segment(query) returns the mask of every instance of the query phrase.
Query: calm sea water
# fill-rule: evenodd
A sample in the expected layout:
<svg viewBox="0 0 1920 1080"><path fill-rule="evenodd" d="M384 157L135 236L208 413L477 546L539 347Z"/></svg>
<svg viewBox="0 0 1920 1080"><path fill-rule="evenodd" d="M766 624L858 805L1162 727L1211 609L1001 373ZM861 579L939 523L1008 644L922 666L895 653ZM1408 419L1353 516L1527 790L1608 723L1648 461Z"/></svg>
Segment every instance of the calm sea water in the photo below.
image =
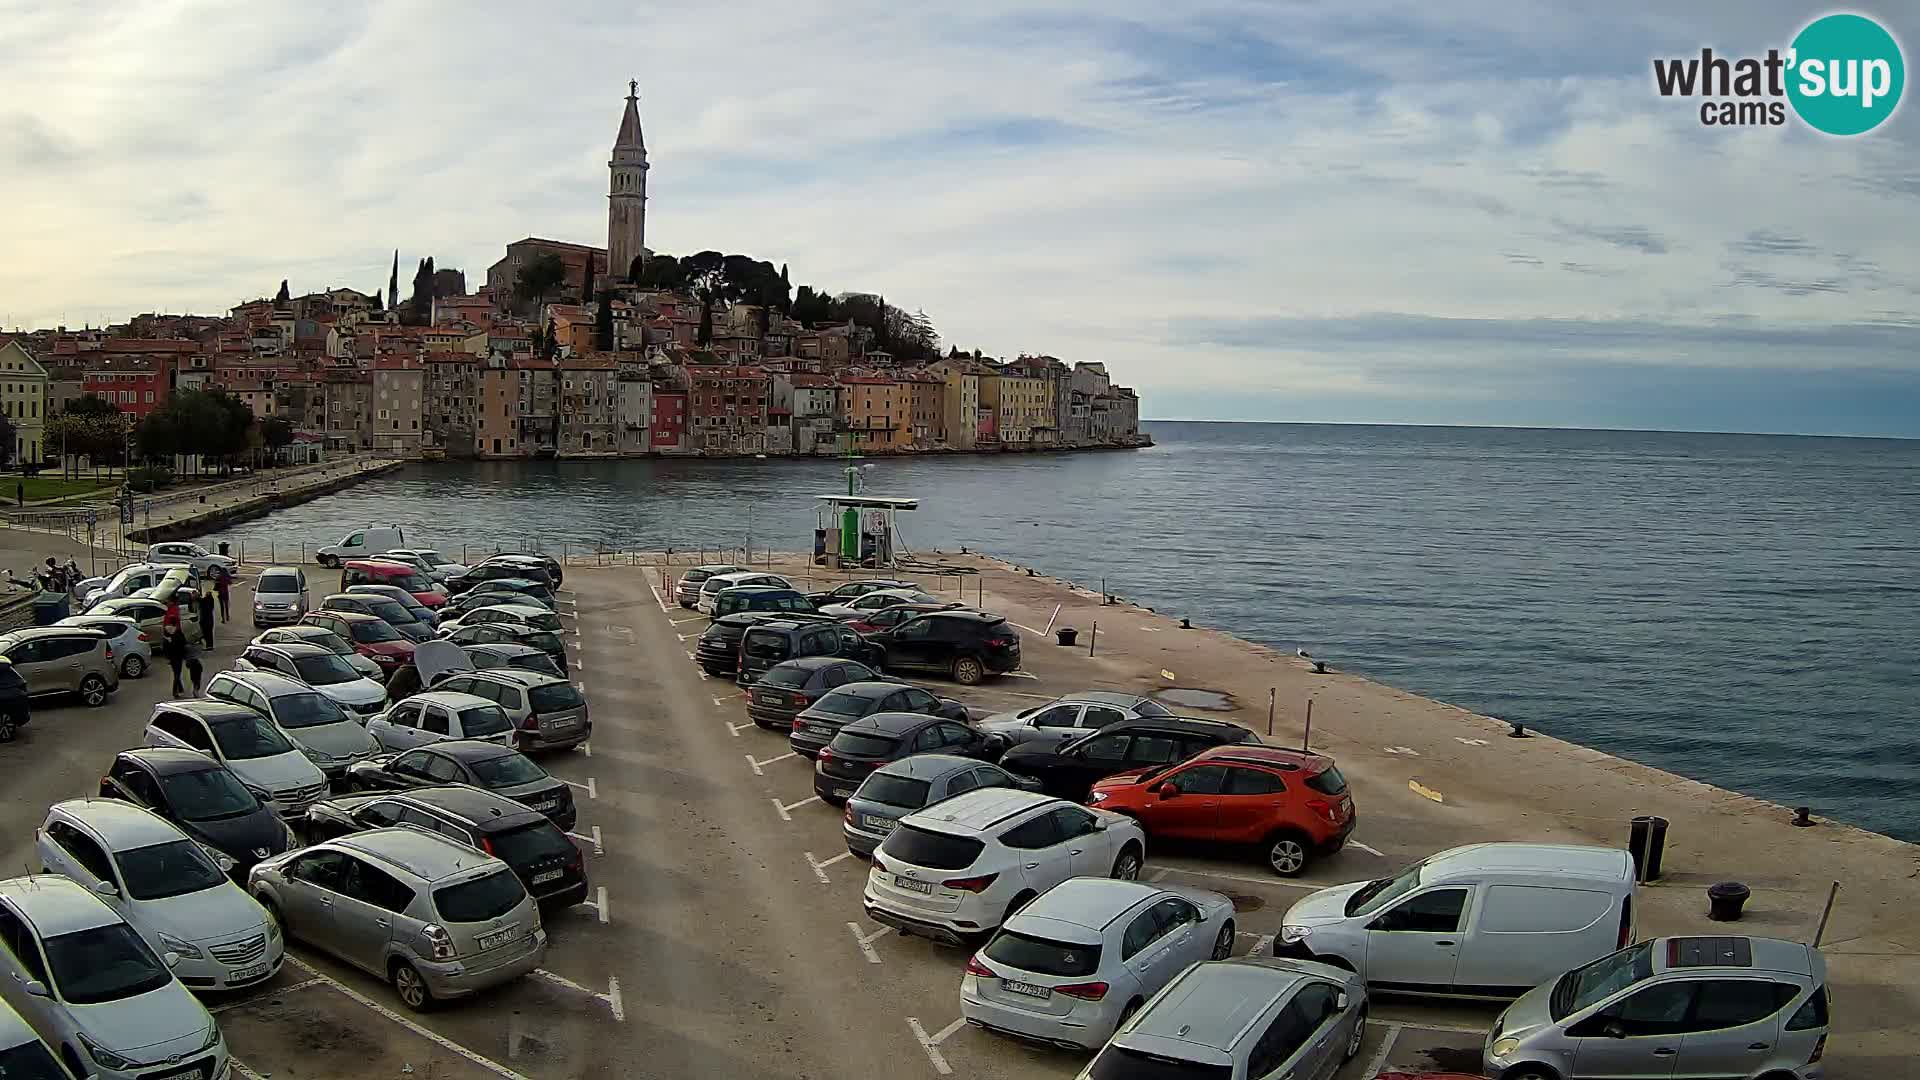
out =
<svg viewBox="0 0 1920 1080"><path fill-rule="evenodd" d="M1920 656L1920 442L1656 433L1297 425L1151 423L1158 447L1137 452L876 461L865 472L868 492L920 496L924 508L900 521L912 548L970 546L1119 594L1283 649L1300 646L1381 680L1714 783L1920 841ZM836 462L734 461L426 465L237 527L221 539L329 542L357 523L397 521L449 550L530 539L653 549L740 546L798 551L811 544L815 494L845 490Z"/></svg>

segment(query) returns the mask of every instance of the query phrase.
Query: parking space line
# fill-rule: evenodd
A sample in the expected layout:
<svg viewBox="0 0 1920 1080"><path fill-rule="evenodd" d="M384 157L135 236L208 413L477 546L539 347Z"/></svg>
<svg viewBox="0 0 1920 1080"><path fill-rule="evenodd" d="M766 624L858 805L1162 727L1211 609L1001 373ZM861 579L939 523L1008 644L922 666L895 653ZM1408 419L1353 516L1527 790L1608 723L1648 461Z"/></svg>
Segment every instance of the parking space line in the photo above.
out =
<svg viewBox="0 0 1920 1080"><path fill-rule="evenodd" d="M583 900L579 906L594 910L599 920L603 925L609 923L607 890L604 886L598 886L596 890L596 900L592 901Z"/></svg>
<svg viewBox="0 0 1920 1080"><path fill-rule="evenodd" d="M1467 1035L1484 1039L1488 1032L1489 1028L1477 1028L1461 1025L1434 1024L1416 1020L1392 1021L1370 1018L1367 1022L1375 1025L1405 1028L1409 1027L1419 1031L1428 1031Z"/></svg>
<svg viewBox="0 0 1920 1080"><path fill-rule="evenodd" d="M228 1002L212 1007L208 1011L213 1014L251 1005L320 984L320 980L311 978L306 980L239 1000Z"/></svg>
<svg viewBox="0 0 1920 1080"><path fill-rule="evenodd" d="M851 851L844 851L823 861L816 859L812 852L808 851L803 853L821 884L830 884L830 880L824 868L851 857Z"/></svg>
<svg viewBox="0 0 1920 1080"><path fill-rule="evenodd" d="M1241 875L1176 867L1166 867L1163 872L1218 879L1238 881L1261 885L1283 887L1314 891L1327 888L1327 884L1288 881L1272 878L1257 878L1247 875Z"/></svg>
<svg viewBox="0 0 1920 1080"><path fill-rule="evenodd" d="M617 633L630 638L634 636L634 631L632 627L624 625L614 624L605 624L604 629L612 633Z"/></svg>
<svg viewBox="0 0 1920 1080"><path fill-rule="evenodd" d="M1363 1075L1368 1076L1377 1076L1387 1062L1401 1029L1401 1025L1397 1023L1389 1023L1382 1043L1375 1053Z"/></svg>
<svg viewBox="0 0 1920 1080"><path fill-rule="evenodd" d="M582 789L587 791L589 799L597 799L597 787L595 778L589 776L584 784L561 778L563 782L573 787Z"/></svg>
<svg viewBox="0 0 1920 1080"><path fill-rule="evenodd" d="M1366 844L1356 841L1349 840L1347 845L1378 857L1385 857L1384 853Z"/></svg>
<svg viewBox="0 0 1920 1080"><path fill-rule="evenodd" d="M530 1080L525 1076L475 1052L384 1006L334 979L296 959L289 958L288 962L302 968L326 985L407 1030L506 1080Z"/></svg>
<svg viewBox="0 0 1920 1080"><path fill-rule="evenodd" d="M711 700L716 707L725 707L729 701L745 697L744 692L738 692L728 695L711 697Z"/></svg>
<svg viewBox="0 0 1920 1080"><path fill-rule="evenodd" d="M859 925L853 922L847 922L847 926L858 946L869 963L874 964L882 964L882 959L872 945L874 941L892 932L890 928L884 927L877 931L867 934L863 934Z"/></svg>
<svg viewBox="0 0 1920 1080"><path fill-rule="evenodd" d="M1010 624L1035 635L1044 636L1046 631L1039 629L1028 627L1022 624L1008 620Z"/></svg>
<svg viewBox="0 0 1920 1080"><path fill-rule="evenodd" d="M623 998L617 977L609 977L609 991L606 999L614 1017L617 1021L624 1022L626 1017L624 1007Z"/></svg>
<svg viewBox="0 0 1920 1080"><path fill-rule="evenodd" d="M1266 933L1258 936L1249 954L1256 956L1270 954L1272 950L1275 935L1271 933Z"/></svg>
<svg viewBox="0 0 1920 1080"><path fill-rule="evenodd" d="M738 724L730 722L725 722L730 734L734 737L739 737L742 730L748 729L757 726L754 722L750 721L746 723Z"/></svg>
<svg viewBox="0 0 1920 1080"><path fill-rule="evenodd" d="M574 749L582 753L591 759L592 753L590 739L577 744Z"/></svg>
<svg viewBox="0 0 1920 1080"><path fill-rule="evenodd" d="M649 583L648 587L655 600L663 614L670 617L671 613L657 587Z"/></svg>
<svg viewBox="0 0 1920 1080"><path fill-rule="evenodd" d="M230 1053L228 1059L233 1073L245 1080L267 1080L263 1076L250 1068Z"/></svg>
<svg viewBox="0 0 1920 1080"><path fill-rule="evenodd" d="M817 795L789 804L782 804L778 798L770 798L770 802L774 805L778 814L783 821L791 821L791 811L807 804L821 801Z"/></svg>
<svg viewBox="0 0 1920 1080"><path fill-rule="evenodd" d="M930 1037L918 1019L914 1017L907 1017L906 1021L917 1041L921 1044L936 1072L941 1075L951 1075L952 1070L938 1048L938 1044L964 1023L964 1019L956 1021L945 1029L936 1037Z"/></svg>
<svg viewBox="0 0 1920 1080"><path fill-rule="evenodd" d="M701 635L698 634L677 634L678 639L683 642L690 639L697 638Z"/></svg>
<svg viewBox="0 0 1920 1080"><path fill-rule="evenodd" d="M571 832L565 834L575 839L590 843L596 856L604 856L605 853L600 826L590 826L590 836Z"/></svg>
<svg viewBox="0 0 1920 1080"><path fill-rule="evenodd" d="M796 753L790 751L765 760L757 760L750 754L743 755L748 762L755 775L759 776L764 775L763 767L786 759L798 757Z"/></svg>

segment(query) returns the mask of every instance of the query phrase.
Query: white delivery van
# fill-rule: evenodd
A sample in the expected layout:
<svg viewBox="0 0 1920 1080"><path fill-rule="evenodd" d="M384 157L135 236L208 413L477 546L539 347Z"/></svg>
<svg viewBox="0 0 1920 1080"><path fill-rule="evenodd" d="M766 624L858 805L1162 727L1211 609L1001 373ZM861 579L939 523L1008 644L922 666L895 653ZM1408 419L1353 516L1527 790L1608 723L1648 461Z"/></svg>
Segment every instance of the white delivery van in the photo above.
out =
<svg viewBox="0 0 1920 1080"><path fill-rule="evenodd" d="M1591 846L1488 842L1442 851L1392 877L1322 889L1292 906L1274 943L1274 954L1331 963L1359 972L1373 988L1408 993L1514 998L1541 983L1632 943L1634 932L1635 871L1630 855L1624 850Z"/></svg>
<svg viewBox="0 0 1920 1080"><path fill-rule="evenodd" d="M316 559L323 567L336 568L346 561L373 557L392 549L404 546L404 537L398 525L384 527L370 526L352 532L336 544L321 546L316 553Z"/></svg>

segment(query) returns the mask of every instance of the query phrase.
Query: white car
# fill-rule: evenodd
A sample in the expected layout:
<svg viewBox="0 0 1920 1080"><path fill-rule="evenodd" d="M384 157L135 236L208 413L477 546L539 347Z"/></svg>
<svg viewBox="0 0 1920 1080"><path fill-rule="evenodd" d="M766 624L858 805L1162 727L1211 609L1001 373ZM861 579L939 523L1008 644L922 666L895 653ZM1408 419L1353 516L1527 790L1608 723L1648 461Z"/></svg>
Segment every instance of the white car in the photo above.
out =
<svg viewBox="0 0 1920 1080"><path fill-rule="evenodd" d="M921 590L883 589L866 593L844 603L826 605L819 609L820 614L839 619L848 619L875 612L900 604L909 603L940 603L942 598Z"/></svg>
<svg viewBox="0 0 1920 1080"><path fill-rule="evenodd" d="M385 686L324 646L305 643L273 644L256 642L248 645L234 663L237 671L271 672L308 687L336 703L350 717L362 723L386 707L387 695Z"/></svg>
<svg viewBox="0 0 1920 1080"><path fill-rule="evenodd" d="M961 1015L975 1026L1081 1050L1099 1050L1123 1020L1193 963L1230 957L1235 938L1234 907L1228 896L1203 890L1099 878L1074 878L1052 888L1005 921L992 939L967 962L961 984Z"/></svg>
<svg viewBox="0 0 1920 1080"><path fill-rule="evenodd" d="M71 1071L62 1071L54 1053L17 1012L0 1000L0 1067L9 1070L1 1075L10 1076L16 1075L34 1080L68 1080Z"/></svg>
<svg viewBox="0 0 1920 1080"><path fill-rule="evenodd" d="M444 554L435 549L399 548L382 553L381 558L405 563L425 573L436 583L444 584L449 576L464 572L469 568L465 565L446 558Z"/></svg>
<svg viewBox="0 0 1920 1080"><path fill-rule="evenodd" d="M139 1080L168 1074L186 1080L197 1071L203 1080L218 1080L229 1073L228 1053L218 1026L204 1005L184 986L138 932L100 898L75 881L54 874L0 880L0 923L7 924L10 948L0 948L0 995L78 1074L105 1080Z"/></svg>
<svg viewBox="0 0 1920 1080"><path fill-rule="evenodd" d="M59 620L55 625L83 627L98 630L107 636L110 648L119 665L120 674L127 678L139 678L151 665L151 640L136 620L124 616L81 614Z"/></svg>
<svg viewBox="0 0 1920 1080"><path fill-rule="evenodd" d="M157 566L188 566L197 575L204 576L217 567L231 574L238 568L238 561L225 555L217 554L197 544L189 542L174 541L154 544L149 547L147 554L147 562Z"/></svg>
<svg viewBox="0 0 1920 1080"><path fill-rule="evenodd" d="M144 746L195 749L224 764L259 799L283 818L299 818L311 804L328 795L328 778L270 719L246 705L211 699L165 701L155 706L143 736Z"/></svg>
<svg viewBox="0 0 1920 1080"><path fill-rule="evenodd" d="M364 728L365 721L355 719L339 705L313 687L271 671L249 670L217 673L206 685L206 698L247 706L265 717L333 782L343 779L349 766L376 755L378 746Z"/></svg>
<svg viewBox="0 0 1920 1080"><path fill-rule="evenodd" d="M123 567L97 587L84 591L80 594L85 608L90 609L105 601L131 597L159 584L167 572L179 568L175 566L161 566L143 563L137 563ZM187 567L192 584L194 576L191 567Z"/></svg>
<svg viewBox="0 0 1920 1080"><path fill-rule="evenodd" d="M730 588L745 586L769 586L781 588L793 588L789 580L781 576L763 572L745 571L740 573L720 574L709 577L701 583L699 595L694 606L702 614L712 615L720 593Z"/></svg>
<svg viewBox="0 0 1920 1080"><path fill-rule="evenodd" d="M44 870L71 878L95 893L143 935L156 952L179 954L173 974L193 990L234 990L269 979L280 969L285 949L277 928L270 923L263 908L219 868L212 854L154 812L117 799L72 799L53 805L36 836L36 848Z"/></svg>
<svg viewBox="0 0 1920 1080"><path fill-rule="evenodd" d="M381 683L386 676L378 664L356 652L350 644L331 630L325 627L301 623L290 626L269 629L253 638L253 644L315 644L348 662L360 675Z"/></svg>
<svg viewBox="0 0 1920 1080"><path fill-rule="evenodd" d="M1022 789L984 788L962 794L905 816L874 853L863 898L867 916L882 925L960 945L994 930L1029 901L1071 877L1139 878L1147 842L1138 822Z"/></svg>
<svg viewBox="0 0 1920 1080"><path fill-rule="evenodd" d="M439 691L430 691L409 697L368 721L367 731L385 751L402 751L428 743L458 739L476 740L514 746L515 729L512 721L498 703L471 694Z"/></svg>
<svg viewBox="0 0 1920 1080"><path fill-rule="evenodd" d="M490 623L505 623L556 632L562 631L563 627L559 617L555 612L537 604L503 603L468 609L458 617L442 623L437 628L440 635L445 636L462 626Z"/></svg>

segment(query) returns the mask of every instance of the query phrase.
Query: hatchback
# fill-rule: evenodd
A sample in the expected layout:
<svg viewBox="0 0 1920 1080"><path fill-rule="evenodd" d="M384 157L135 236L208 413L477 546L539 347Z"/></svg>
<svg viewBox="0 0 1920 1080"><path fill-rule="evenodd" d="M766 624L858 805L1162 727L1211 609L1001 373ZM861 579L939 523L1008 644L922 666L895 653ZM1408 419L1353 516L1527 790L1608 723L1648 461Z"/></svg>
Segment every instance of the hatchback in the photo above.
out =
<svg viewBox="0 0 1920 1080"><path fill-rule="evenodd" d="M556 579L543 568L519 563L511 563L489 559L462 572L450 573L444 583L450 593L456 596L485 582L501 580L527 581L550 586Z"/></svg>
<svg viewBox="0 0 1920 1080"><path fill-rule="evenodd" d="M881 712L911 712L966 722L969 717L966 707L958 701L937 697L922 689L893 681L877 680L845 684L823 695L795 717L789 738L790 748L796 753L811 759L830 742L844 724Z"/></svg>
<svg viewBox="0 0 1920 1080"><path fill-rule="evenodd" d="M401 548L383 552L383 558L405 562L427 572L435 582L444 582L449 576L466 570L467 566L452 560L436 549L413 548Z"/></svg>
<svg viewBox="0 0 1920 1080"><path fill-rule="evenodd" d="M307 613L309 606L309 588L303 570L297 567L276 566L263 570L254 583L252 606L253 625L256 629L296 622Z"/></svg>
<svg viewBox="0 0 1920 1080"><path fill-rule="evenodd" d="M44 626L27 628L0 635L0 654L25 681L30 696L76 694L82 702L93 707L103 707L120 684L117 661L107 635L99 630L79 627Z"/></svg>
<svg viewBox="0 0 1920 1080"><path fill-rule="evenodd" d="M1145 838L1138 825L1124 818L1027 791L996 788L971 791L905 816L875 851L863 896L864 909L872 921L953 944L963 944L995 929L1034 898L1068 878L1091 876L1138 879L1145 854Z"/></svg>
<svg viewBox="0 0 1920 1080"><path fill-rule="evenodd" d="M496 604L469 609L440 624L440 632L444 635L461 626L495 623L529 627L538 630L557 632L564 629L558 614L540 605L512 603L504 600Z"/></svg>
<svg viewBox="0 0 1920 1080"><path fill-rule="evenodd" d="M824 655L780 662L764 671L746 691L746 713L761 728L790 732L794 718L831 690L847 683L884 680L879 674L861 663L836 656Z"/></svg>
<svg viewBox="0 0 1920 1080"><path fill-rule="evenodd" d="M255 642L247 646L235 661L236 670L270 672L300 683L331 700L349 715L362 721L385 708L387 693L381 681L367 676L358 668L325 646L307 643L271 644Z"/></svg>
<svg viewBox="0 0 1920 1080"><path fill-rule="evenodd" d="M1484 1072L1511 1080L1556 1080L1580 1077L1759 1077L1807 1080L1820 1077L1829 1024L1825 958L1817 949L1802 943L1759 937L1663 937L1636 944L1569 972L1524 994L1502 1013L1486 1038Z"/></svg>
<svg viewBox="0 0 1920 1080"><path fill-rule="evenodd" d="M540 648L564 674L569 670L568 656L564 641L558 633L510 623L486 623L459 627L447 634L444 639L457 645L484 644L523 644Z"/></svg>
<svg viewBox="0 0 1920 1080"><path fill-rule="evenodd" d="M446 602L446 592L426 573L405 563L375 559L350 561L343 565L339 588L343 592L356 585L379 585L396 587L411 595L418 605L430 609L438 607Z"/></svg>
<svg viewBox="0 0 1920 1080"><path fill-rule="evenodd" d="M482 560L475 567L503 567L523 571L524 575L555 587L562 585L564 580L564 567L561 561L549 555L535 552L501 552Z"/></svg>
<svg viewBox="0 0 1920 1080"><path fill-rule="evenodd" d="M794 620L777 618L756 623L747 627L741 639L739 667L736 680L740 686L751 686L765 672L777 664L793 659L816 656L842 658L870 665L878 660L879 650L850 629L820 620Z"/></svg>
<svg viewBox="0 0 1920 1080"><path fill-rule="evenodd" d="M682 608L693 609L700 595L700 586L708 579L715 576L742 572L743 568L729 564L710 564L690 568L681 575L676 584L674 597Z"/></svg>
<svg viewBox="0 0 1920 1080"><path fill-rule="evenodd" d="M941 598L915 586L904 588L889 588L870 591L857 597L821 607L821 612L837 619L846 620L860 618L900 604L939 604Z"/></svg>
<svg viewBox="0 0 1920 1080"><path fill-rule="evenodd" d="M436 689L475 696L498 704L514 727L513 746L523 751L568 749L585 741L593 734L589 706L577 687L563 677L507 668L448 675L435 683Z"/></svg>
<svg viewBox="0 0 1920 1080"><path fill-rule="evenodd" d="M459 646L476 670L483 670L501 667L553 675L563 674L551 657L538 648L516 642L467 644Z"/></svg>
<svg viewBox="0 0 1920 1080"><path fill-rule="evenodd" d="M341 837L256 865L249 877L250 889L288 934L392 983L402 1003L414 1011L510 981L541 967L548 943L537 905L513 871L498 859L441 835L414 828L386 828Z"/></svg>
<svg viewBox="0 0 1920 1080"><path fill-rule="evenodd" d="M713 575L702 582L695 606L703 614L713 615L718 595L728 589L741 586L767 586L785 589L794 588L789 580L781 576L768 573L748 570L734 573Z"/></svg>
<svg viewBox="0 0 1920 1080"><path fill-rule="evenodd" d="M483 598L492 598L495 603L503 602L532 603L553 610L557 609L558 602L551 586L544 581L521 577L494 578L477 584L469 592Z"/></svg>
<svg viewBox="0 0 1920 1080"><path fill-rule="evenodd" d="M160 638L168 606L164 601L143 596L103 600L89 607L86 614L93 615L123 617L134 621L156 641ZM179 608L183 627L190 640L198 636L198 618L193 603L182 603Z"/></svg>
<svg viewBox="0 0 1920 1080"><path fill-rule="evenodd" d="M967 606L956 601L943 603L898 603L842 620L842 625L862 635L888 630L909 619L929 612L962 609Z"/></svg>
<svg viewBox="0 0 1920 1080"><path fill-rule="evenodd" d="M348 595L372 595L386 597L406 607L415 620L436 628L441 621L436 612L445 605L424 605L411 593L397 586L381 584L355 584L341 590Z"/></svg>
<svg viewBox="0 0 1920 1080"><path fill-rule="evenodd" d="M1012 775L995 765L942 753L918 753L886 764L870 773L846 802L843 831L849 851L857 857L867 859L904 816L946 799L979 788L1015 788L1031 790L1038 786L1032 781Z"/></svg>
<svg viewBox="0 0 1920 1080"><path fill-rule="evenodd" d="M1099 1050L1116 1028L1172 979L1197 962L1228 959L1235 941L1234 905L1227 896L1204 890L1089 877L1067 880L1044 893L1006 921L987 944L968 961L961 982L961 1015L971 1024L1016 1037L1082 1051Z"/></svg>
<svg viewBox="0 0 1920 1080"><path fill-rule="evenodd" d="M829 590L809 593L807 598L819 607L849 603L866 593L884 590L918 590L920 585L909 580L871 578L847 581Z"/></svg>
<svg viewBox="0 0 1920 1080"><path fill-rule="evenodd" d="M784 587L752 585L730 588L720 593L715 599L711 615L716 618L741 612L764 611L784 613L817 614L813 606L798 590Z"/></svg>
<svg viewBox="0 0 1920 1080"><path fill-rule="evenodd" d="M394 670L412 661L414 643L382 618L357 612L341 611L315 611L302 618L302 624L318 626L329 630L352 645L357 653L375 663L390 678Z"/></svg>
<svg viewBox="0 0 1920 1080"><path fill-rule="evenodd" d="M709 676L731 676L737 674L740 658L740 646L747 628L765 621L827 621L821 617L775 612L740 612L714 620L697 638L693 651L693 658Z"/></svg>
<svg viewBox="0 0 1920 1080"><path fill-rule="evenodd" d="M569 787L518 751L492 743L469 740L449 740L394 754L381 755L349 768L346 786L348 790L381 791L459 783L486 789L547 815L564 830L571 830L576 821L576 811Z"/></svg>
<svg viewBox="0 0 1920 1080"><path fill-rule="evenodd" d="M54 626L70 626L99 631L107 637L109 647L118 659L119 674L124 678L140 678L152 664L152 639L135 620L122 616L82 614L60 619Z"/></svg>
<svg viewBox="0 0 1920 1080"><path fill-rule="evenodd" d="M1301 873L1312 858L1339 851L1358 819L1344 778L1330 757L1267 746L1224 746L1207 750L1182 763L1125 773L1095 781L1089 800L1092 805L1136 818L1156 841L1173 840L1226 844L1256 851L1274 872L1288 877Z"/></svg>
<svg viewBox="0 0 1920 1080"><path fill-rule="evenodd" d="M382 619L408 639L416 643L432 639L435 635L434 628L414 615L407 607L391 599L378 595L337 593L323 597L318 606L319 611L336 611L362 613Z"/></svg>
<svg viewBox="0 0 1920 1080"><path fill-rule="evenodd" d="M367 731L385 751L400 751L433 742L466 739L496 743L505 746L513 745L514 724L497 703L471 694L432 691L411 696L368 721Z"/></svg>
<svg viewBox="0 0 1920 1080"><path fill-rule="evenodd" d="M218 554L198 544L181 541L170 541L150 545L147 554L147 564L158 566L189 566L195 574L204 576L217 569L222 570L230 574L238 569L238 562L229 556Z"/></svg>
<svg viewBox="0 0 1920 1080"><path fill-rule="evenodd" d="M70 800L52 805L35 838L43 872L63 874L94 892L142 934L154 949L179 956L173 972L189 988L220 991L240 988L269 979L281 966L284 944L258 904L228 877L202 847L160 816L126 802L99 798Z"/></svg>
<svg viewBox="0 0 1920 1080"><path fill-rule="evenodd" d="M207 683L207 698L247 706L267 718L332 781L337 781L351 763L371 757L378 748L361 721L348 714L339 704L312 687L272 671L241 670L217 674Z"/></svg>
<svg viewBox="0 0 1920 1080"><path fill-rule="evenodd" d="M1205 962L1189 967L1124 1023L1080 1076L1078 1080L1118 1080L1137 1077L1193 1078L1198 1077L1238 1080L1289 1077L1299 1080L1330 1080L1343 1064L1356 1057L1363 1041L1368 1003L1364 985L1350 972L1313 962L1251 957Z"/></svg>
<svg viewBox="0 0 1920 1080"><path fill-rule="evenodd" d="M146 746L198 750L227 766L255 796L284 817L297 816L328 791L328 778L268 717L248 706L210 698L162 702L154 706L143 737Z"/></svg>
<svg viewBox="0 0 1920 1080"><path fill-rule="evenodd" d="M979 731L968 722L923 714L880 712L846 723L816 755L813 784L817 796L830 805L843 805L874 769L918 753L939 753L990 761L1004 749L1004 743Z"/></svg>
<svg viewBox="0 0 1920 1080"><path fill-rule="evenodd" d="M1133 694L1085 690L1021 710L990 715L981 722L984 729L1006 736L1010 744L1048 741L1063 742L1082 737L1089 732L1129 719L1172 717L1174 713L1149 697Z"/></svg>
<svg viewBox="0 0 1920 1080"><path fill-rule="evenodd" d="M1049 793L1078 801L1088 798L1093 783L1110 775L1179 762L1213 746L1260 742L1251 730L1224 721L1173 717L1119 722L1063 745L1052 741L1035 741L1012 747L1000 761L1008 770L1038 778Z"/></svg>
<svg viewBox="0 0 1920 1080"><path fill-rule="evenodd" d="M904 621L894 627L867 636L884 650L881 665L888 671L904 669L925 670L944 674L964 685L978 685L988 674L1002 674L1019 669L1021 662L1020 633L1003 617L980 611L958 609L932 612Z"/></svg>
<svg viewBox="0 0 1920 1080"><path fill-rule="evenodd" d="M241 879L255 862L293 847L297 838L273 810L252 793L234 772L210 756L197 751L167 747L130 749L118 753L98 787L101 798L119 799L144 808L168 820L202 846L224 872Z"/></svg>
<svg viewBox="0 0 1920 1080"><path fill-rule="evenodd" d="M356 651L350 643L332 630L322 626L299 623L289 626L269 629L254 638L253 644L311 644L324 649L342 658L363 676L378 682L384 680L385 674L380 665Z"/></svg>
<svg viewBox="0 0 1920 1080"><path fill-rule="evenodd" d="M382 794L343 795L309 807L304 835L310 844L373 828L404 826L425 829L480 850L507 863L540 904L557 907L579 904L587 897L588 882L580 850L544 815L490 792L464 785L449 785Z"/></svg>
<svg viewBox="0 0 1920 1080"><path fill-rule="evenodd" d="M68 878L47 875L0 880L0 935L10 947L0 949L0 995L59 1055L72 1074L106 1080L148 1080L162 1076L218 1080L228 1072L227 1050L219 1028L205 1006L175 978L166 960L156 954L139 932L95 894Z"/></svg>

